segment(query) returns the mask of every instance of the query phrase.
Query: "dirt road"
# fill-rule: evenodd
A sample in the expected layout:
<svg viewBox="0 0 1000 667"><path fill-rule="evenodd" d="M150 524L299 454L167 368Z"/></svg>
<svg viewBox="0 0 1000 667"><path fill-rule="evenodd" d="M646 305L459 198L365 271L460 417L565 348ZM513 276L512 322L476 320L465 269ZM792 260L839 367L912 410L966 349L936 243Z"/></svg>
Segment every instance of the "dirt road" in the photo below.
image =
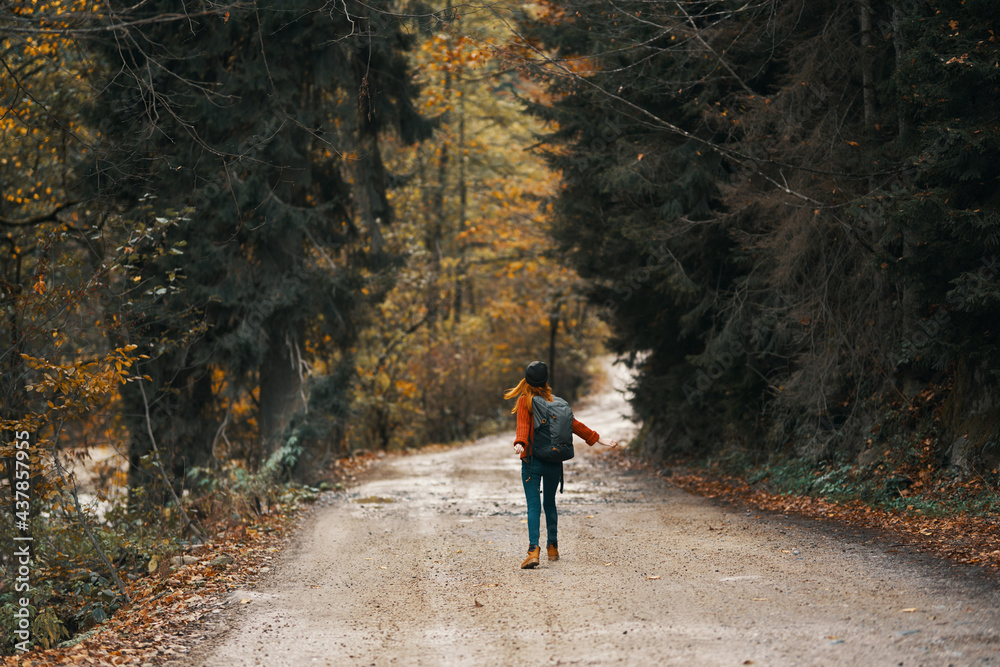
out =
<svg viewBox="0 0 1000 667"><path fill-rule="evenodd" d="M200 646L185 665L611 665L974 665L1000 663L1000 587L975 573L905 552L896 545L837 526L729 509L687 494L648 474L623 472L601 462L601 452L579 445L577 458L566 466L566 494L559 496L561 559L532 570L518 569L527 545L524 498L509 434L448 451L388 458L355 487L315 514L260 589L233 594L252 603L234 606L226 633ZM604 435L621 438L631 426L618 415L625 409L620 395L611 390L577 410L577 417Z"/></svg>

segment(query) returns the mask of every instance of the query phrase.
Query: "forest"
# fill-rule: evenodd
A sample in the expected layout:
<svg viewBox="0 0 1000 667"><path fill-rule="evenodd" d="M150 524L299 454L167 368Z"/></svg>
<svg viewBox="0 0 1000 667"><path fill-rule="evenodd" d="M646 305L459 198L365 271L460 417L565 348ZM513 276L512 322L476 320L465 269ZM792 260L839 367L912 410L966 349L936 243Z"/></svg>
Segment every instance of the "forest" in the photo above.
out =
<svg viewBox="0 0 1000 667"><path fill-rule="evenodd" d="M130 589L178 546L241 527L326 488L347 457L463 442L513 427L503 396L534 358L549 363L555 393L573 399L589 391L597 357L613 353L634 373L629 402L642 429L628 449L643 461L704 465L751 480L790 478L799 492L907 504L923 492L963 493L962 512L996 491L1000 461L1000 111L1000 4L986 0L682 0L540 0L461 3L457 0L88 2L84 0L16 0L0 4L0 538L5 575L0 585L0 654L17 652L17 549L26 544L33 564L31 637L43 649L102 623L130 600Z"/></svg>

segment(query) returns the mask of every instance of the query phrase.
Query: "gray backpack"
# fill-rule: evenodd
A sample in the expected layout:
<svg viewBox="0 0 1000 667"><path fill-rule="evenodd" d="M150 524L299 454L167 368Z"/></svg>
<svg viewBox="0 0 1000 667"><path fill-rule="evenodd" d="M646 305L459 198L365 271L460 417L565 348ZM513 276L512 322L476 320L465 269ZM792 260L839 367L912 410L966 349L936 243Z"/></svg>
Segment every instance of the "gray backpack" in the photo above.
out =
<svg viewBox="0 0 1000 667"><path fill-rule="evenodd" d="M533 396L532 401L533 424L534 432L531 444L531 455L543 461L560 462L574 458L573 439L573 411L564 399L555 396L550 403L540 396Z"/></svg>

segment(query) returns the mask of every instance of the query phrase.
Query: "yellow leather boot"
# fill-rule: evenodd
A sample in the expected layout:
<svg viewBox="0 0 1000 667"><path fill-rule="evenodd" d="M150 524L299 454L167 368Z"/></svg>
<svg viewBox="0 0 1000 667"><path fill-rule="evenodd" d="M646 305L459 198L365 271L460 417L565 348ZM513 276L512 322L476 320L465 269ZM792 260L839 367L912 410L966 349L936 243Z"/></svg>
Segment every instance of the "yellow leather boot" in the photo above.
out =
<svg viewBox="0 0 1000 667"><path fill-rule="evenodd" d="M558 549L556 545L552 544L547 544L547 550L548 560L553 561L558 560L559 556Z"/></svg>
<svg viewBox="0 0 1000 667"><path fill-rule="evenodd" d="M539 565L540 547L536 546L533 549L529 548L528 555L526 559L522 562L521 567L523 569L529 569L537 567Z"/></svg>

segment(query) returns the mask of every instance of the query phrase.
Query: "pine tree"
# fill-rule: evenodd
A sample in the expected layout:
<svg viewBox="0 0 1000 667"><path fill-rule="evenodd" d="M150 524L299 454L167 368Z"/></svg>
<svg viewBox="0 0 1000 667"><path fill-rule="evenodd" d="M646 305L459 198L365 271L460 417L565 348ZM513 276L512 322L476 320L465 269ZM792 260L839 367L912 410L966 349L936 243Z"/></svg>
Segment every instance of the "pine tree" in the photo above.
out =
<svg viewBox="0 0 1000 667"><path fill-rule="evenodd" d="M883 245L889 258L886 269L913 290L913 319L897 349L897 362L926 379L943 372L953 374L953 387L942 414L942 451L964 436L976 454L981 454L1000 432L1000 339L996 315L1000 297L1000 208L997 199L1000 177L995 165L1000 157L1000 129L997 125L996 100L1000 90L1000 9L995 2L953 0L922 4L900 26L908 49L897 79L902 108L915 129L908 145L907 175L912 185L887 193L884 208L889 214Z"/></svg>
<svg viewBox="0 0 1000 667"><path fill-rule="evenodd" d="M719 63L694 44L694 33L675 7L640 2L610 3L598 1L587 3L550 3L551 13L532 23L528 37L557 52L556 60L541 68L555 101L533 106L534 111L559 129L545 138L551 165L562 173L564 185L556 201L554 234L565 255L591 284L590 293L613 327L612 350L629 355L639 369L633 405L654 440L675 431L677 406L685 406L690 396L708 391L697 382L699 368L689 361L706 352L706 340L726 329L718 311L721 293L730 291L743 269L724 221L726 210L718 185L732 169L731 161L712 148L703 133L705 110L738 91L738 79L712 75ZM717 417L689 411L688 431L709 430Z"/></svg>
<svg viewBox="0 0 1000 667"><path fill-rule="evenodd" d="M414 141L430 129L411 106L412 94L404 55L412 41L387 15L391 3L348 3L345 11L331 11L301 0L176 14L168 3L145 4L128 10L131 21L99 49L107 79L91 112L112 118L105 151L90 175L95 192L114 214L129 218L181 216L166 242L174 252L137 252L132 280L146 288L143 297L122 304L125 335L148 346L149 362L139 370L152 378L145 396L135 390L124 395L130 432L130 487L142 485L152 443L145 413L149 409L153 435L179 480L189 467L205 463L232 420L242 422L243 456L259 463L282 445L303 441L290 435L293 415L342 408L348 397L328 384L334 377L340 388L351 364L350 351L366 302L380 293L395 260L382 248L381 227L391 222L378 136L391 130ZM324 360L330 378L310 396L309 368L317 362L306 345L306 331L335 340L332 359Z"/></svg>
<svg viewBox="0 0 1000 667"><path fill-rule="evenodd" d="M557 236L581 273L591 279L593 297L604 306L615 332L615 350L633 356L639 371L633 404L646 426L644 446L654 452L688 447L711 448L729 440L758 447L796 442L812 456L850 455L871 425L859 405L887 388L886 362L903 317L887 306L897 288L882 271L881 229L872 216L853 218L845 211L876 189L890 187L905 121L893 99L893 68L900 60L891 31L893 7L845 0L831 3L617 3L595 0L589 3L550 2L529 21L526 47L556 101L534 107L559 127L547 140L551 162L563 173L565 187L557 201Z"/></svg>

